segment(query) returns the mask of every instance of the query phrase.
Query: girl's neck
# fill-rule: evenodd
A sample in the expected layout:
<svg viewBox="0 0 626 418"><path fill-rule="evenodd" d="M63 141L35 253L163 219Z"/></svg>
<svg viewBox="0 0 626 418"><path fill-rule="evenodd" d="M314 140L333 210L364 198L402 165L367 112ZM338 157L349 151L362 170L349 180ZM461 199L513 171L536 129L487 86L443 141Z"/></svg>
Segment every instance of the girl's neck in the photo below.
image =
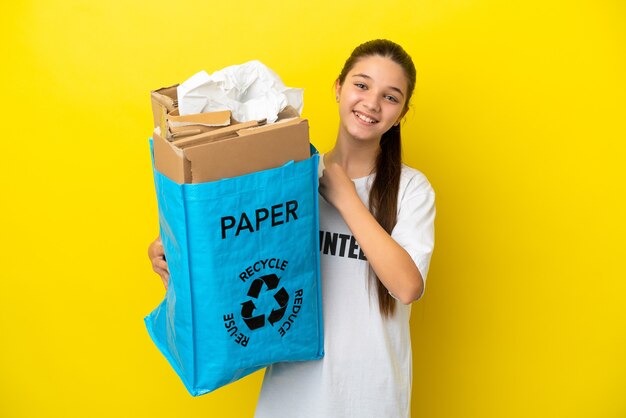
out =
<svg viewBox="0 0 626 418"><path fill-rule="evenodd" d="M380 150L378 141L367 141L345 140L339 135L333 149L326 154L325 161L327 163L333 162L339 164L345 171L348 176L353 179L364 177L373 173L376 163L376 159Z"/></svg>

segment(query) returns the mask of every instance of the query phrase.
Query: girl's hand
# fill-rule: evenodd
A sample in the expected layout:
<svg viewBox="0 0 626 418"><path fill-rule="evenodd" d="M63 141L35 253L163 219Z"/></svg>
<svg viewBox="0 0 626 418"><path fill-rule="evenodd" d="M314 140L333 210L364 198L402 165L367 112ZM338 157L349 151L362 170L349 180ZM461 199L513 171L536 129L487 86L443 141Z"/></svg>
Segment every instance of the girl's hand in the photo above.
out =
<svg viewBox="0 0 626 418"><path fill-rule="evenodd" d="M154 271L160 276L164 286L167 291L169 280L169 271L167 263L165 259L165 255L164 250L160 236L149 245L148 251L148 255Z"/></svg>
<svg viewBox="0 0 626 418"><path fill-rule="evenodd" d="M331 161L325 167L322 176L319 181L319 191L323 198L341 212L345 208L356 200L360 201L353 181L348 176L340 165Z"/></svg>

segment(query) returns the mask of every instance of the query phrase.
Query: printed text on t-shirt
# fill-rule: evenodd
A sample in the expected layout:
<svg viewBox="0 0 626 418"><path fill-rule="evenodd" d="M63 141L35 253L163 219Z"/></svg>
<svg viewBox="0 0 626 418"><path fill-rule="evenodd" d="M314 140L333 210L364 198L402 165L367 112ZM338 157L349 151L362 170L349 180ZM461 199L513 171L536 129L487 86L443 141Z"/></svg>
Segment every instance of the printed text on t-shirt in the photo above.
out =
<svg viewBox="0 0 626 418"><path fill-rule="evenodd" d="M329 232L320 230L319 232L320 236L320 252L325 255L329 255L341 257L345 257L362 260L367 260L364 254L360 248L354 236L347 234Z"/></svg>

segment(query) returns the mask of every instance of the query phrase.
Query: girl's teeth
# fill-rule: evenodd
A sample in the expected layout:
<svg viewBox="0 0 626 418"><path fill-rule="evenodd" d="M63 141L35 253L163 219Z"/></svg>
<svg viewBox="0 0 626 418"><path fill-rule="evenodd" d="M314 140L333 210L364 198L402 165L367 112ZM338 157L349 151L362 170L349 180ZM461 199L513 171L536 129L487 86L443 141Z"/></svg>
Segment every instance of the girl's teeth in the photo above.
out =
<svg viewBox="0 0 626 418"><path fill-rule="evenodd" d="M375 121L365 116L355 112L356 113L354 114L362 120L368 123L375 123Z"/></svg>

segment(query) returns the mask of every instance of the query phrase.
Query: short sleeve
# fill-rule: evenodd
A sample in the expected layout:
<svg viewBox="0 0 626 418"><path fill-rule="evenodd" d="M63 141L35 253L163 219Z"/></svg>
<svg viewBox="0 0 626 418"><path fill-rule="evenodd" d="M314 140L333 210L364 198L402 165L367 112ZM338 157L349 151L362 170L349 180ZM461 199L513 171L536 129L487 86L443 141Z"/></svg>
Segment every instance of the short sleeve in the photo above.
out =
<svg viewBox="0 0 626 418"><path fill-rule="evenodd" d="M409 254L418 268L425 284L434 247L435 194L430 184L424 175L419 171L406 167L401 178L399 194L397 222L391 235Z"/></svg>

